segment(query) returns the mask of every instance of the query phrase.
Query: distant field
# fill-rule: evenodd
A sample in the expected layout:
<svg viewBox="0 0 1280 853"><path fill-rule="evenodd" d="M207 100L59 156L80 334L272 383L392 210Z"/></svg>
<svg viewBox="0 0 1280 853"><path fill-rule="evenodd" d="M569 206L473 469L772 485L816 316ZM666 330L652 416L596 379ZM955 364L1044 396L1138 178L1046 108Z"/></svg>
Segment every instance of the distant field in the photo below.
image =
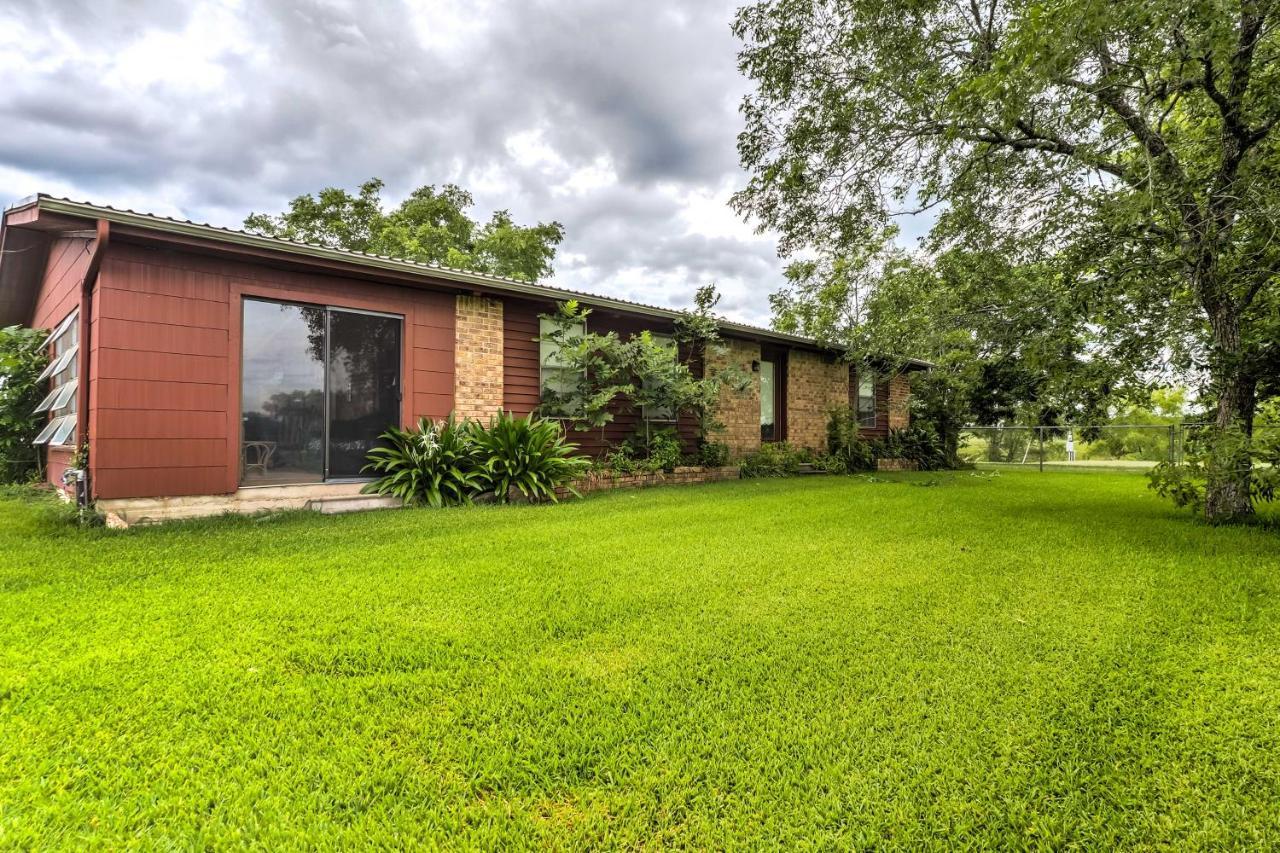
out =
<svg viewBox="0 0 1280 853"><path fill-rule="evenodd" d="M1276 528L1211 528L1157 500L1136 473L1002 471L756 480L606 494L564 505L220 520L125 531L77 531L51 501L0 495L0 846L7 848L655 848L1274 849L1280 845L1280 544Z"/></svg>

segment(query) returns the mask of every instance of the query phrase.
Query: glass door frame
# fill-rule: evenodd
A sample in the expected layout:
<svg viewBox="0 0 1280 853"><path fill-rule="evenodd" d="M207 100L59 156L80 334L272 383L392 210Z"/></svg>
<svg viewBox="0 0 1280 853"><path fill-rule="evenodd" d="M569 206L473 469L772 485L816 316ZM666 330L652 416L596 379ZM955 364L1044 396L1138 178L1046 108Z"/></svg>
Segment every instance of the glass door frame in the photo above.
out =
<svg viewBox="0 0 1280 853"><path fill-rule="evenodd" d="M239 320L241 330L239 362L239 411L237 419L240 425L237 446L242 448L244 441L244 402L243 398L244 368L244 343L243 334L245 303L249 301L306 308L320 309L324 311L324 326L322 434L323 456L321 483L358 483L371 481L374 477L362 476L330 477L330 404L331 324L333 311L391 319L399 322L398 347L398 398L401 408L395 425L400 426L403 419L403 408L406 359L405 354L405 314L292 299L285 299L242 293L240 297ZM238 488L272 488L291 485L316 485L308 482L262 484L246 483L241 475L237 474Z"/></svg>

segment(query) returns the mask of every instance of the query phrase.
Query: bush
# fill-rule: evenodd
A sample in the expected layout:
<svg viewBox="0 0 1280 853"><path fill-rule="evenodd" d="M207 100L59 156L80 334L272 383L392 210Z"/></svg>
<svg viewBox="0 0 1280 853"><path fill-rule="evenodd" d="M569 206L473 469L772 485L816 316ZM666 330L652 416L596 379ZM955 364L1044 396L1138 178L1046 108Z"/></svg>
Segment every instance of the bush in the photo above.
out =
<svg viewBox="0 0 1280 853"><path fill-rule="evenodd" d="M43 395L43 390L36 380L47 363L44 331L16 326L0 328L0 483L19 483L29 481L39 468L39 452L31 443L45 422L45 416L33 413Z"/></svg>
<svg viewBox="0 0 1280 853"><path fill-rule="evenodd" d="M704 442L699 448L694 461L699 465L710 468L716 468L728 465L730 456L730 449L727 444L719 442Z"/></svg>
<svg viewBox="0 0 1280 853"><path fill-rule="evenodd" d="M785 477L797 474L801 463L811 458L810 454L792 448L785 442L764 444L759 451L746 457L741 464L740 477L747 478Z"/></svg>
<svg viewBox="0 0 1280 853"><path fill-rule="evenodd" d="M1242 464L1250 467L1249 498L1254 505L1274 501L1280 493L1280 442L1262 437L1249 437L1237 429L1221 431L1210 428L1194 432L1187 440L1184 458L1181 463L1162 462L1148 472L1149 487L1178 506L1189 508L1198 514L1204 511L1207 484L1210 478L1230 476L1225 466Z"/></svg>
<svg viewBox="0 0 1280 853"><path fill-rule="evenodd" d="M560 422L533 417L515 418L508 412L500 412L491 418L488 427L473 422L470 431L483 459L483 466L498 502L507 502L512 487L532 501L557 500L556 489L564 486L577 495L569 484L590 466L590 458L576 453L577 445L568 442Z"/></svg>
<svg viewBox="0 0 1280 853"><path fill-rule="evenodd" d="M489 477L482 451L474 439L474 423L466 420L457 423L452 415L438 423L426 418L420 418L414 431L392 426L380 436L385 444L372 450L368 455L369 463L361 470L381 475L362 489L363 493L395 496L411 506L425 504L436 507L469 503L473 497L488 487Z"/></svg>
<svg viewBox="0 0 1280 853"><path fill-rule="evenodd" d="M915 462L919 470L938 470L948 467L947 456L943 441L932 427L924 425L915 425L902 429L890 430L885 439L878 443L876 458L900 458Z"/></svg>
<svg viewBox="0 0 1280 853"><path fill-rule="evenodd" d="M823 467L830 473L850 473L874 469L875 459L874 447L870 443L860 437L857 414L852 408L833 409L828 421L828 455L823 461Z"/></svg>

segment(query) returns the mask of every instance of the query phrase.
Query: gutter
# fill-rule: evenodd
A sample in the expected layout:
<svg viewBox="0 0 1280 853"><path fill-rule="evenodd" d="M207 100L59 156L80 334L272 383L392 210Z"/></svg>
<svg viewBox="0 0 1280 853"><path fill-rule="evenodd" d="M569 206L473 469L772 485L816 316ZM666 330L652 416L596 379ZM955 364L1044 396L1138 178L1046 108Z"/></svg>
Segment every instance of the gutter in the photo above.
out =
<svg viewBox="0 0 1280 853"><path fill-rule="evenodd" d="M110 222L100 217L96 224L96 236L93 252L82 285L80 303L79 359L80 363L78 370L80 378L77 409L77 432L79 439L78 446L87 448L89 443L90 391L92 383L90 374L93 294L102 260L110 241ZM91 456L88 470L84 471L77 489L77 498L82 507L91 502L93 482L89 472L94 468Z"/></svg>

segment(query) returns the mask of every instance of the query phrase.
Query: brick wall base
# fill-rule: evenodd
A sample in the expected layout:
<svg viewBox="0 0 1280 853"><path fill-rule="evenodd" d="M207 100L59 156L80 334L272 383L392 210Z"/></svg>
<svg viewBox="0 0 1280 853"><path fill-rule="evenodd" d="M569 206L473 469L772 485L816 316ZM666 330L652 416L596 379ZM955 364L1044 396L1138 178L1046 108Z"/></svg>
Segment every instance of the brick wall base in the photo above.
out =
<svg viewBox="0 0 1280 853"><path fill-rule="evenodd" d="M621 475L615 475L610 472L593 472L575 482L574 487L579 493L584 495L593 492L624 488L640 488L649 486L690 484L714 482L739 478L739 468L735 466L712 468L690 466L675 468L673 472L661 472ZM558 489L557 496L563 498L572 496L567 489Z"/></svg>

